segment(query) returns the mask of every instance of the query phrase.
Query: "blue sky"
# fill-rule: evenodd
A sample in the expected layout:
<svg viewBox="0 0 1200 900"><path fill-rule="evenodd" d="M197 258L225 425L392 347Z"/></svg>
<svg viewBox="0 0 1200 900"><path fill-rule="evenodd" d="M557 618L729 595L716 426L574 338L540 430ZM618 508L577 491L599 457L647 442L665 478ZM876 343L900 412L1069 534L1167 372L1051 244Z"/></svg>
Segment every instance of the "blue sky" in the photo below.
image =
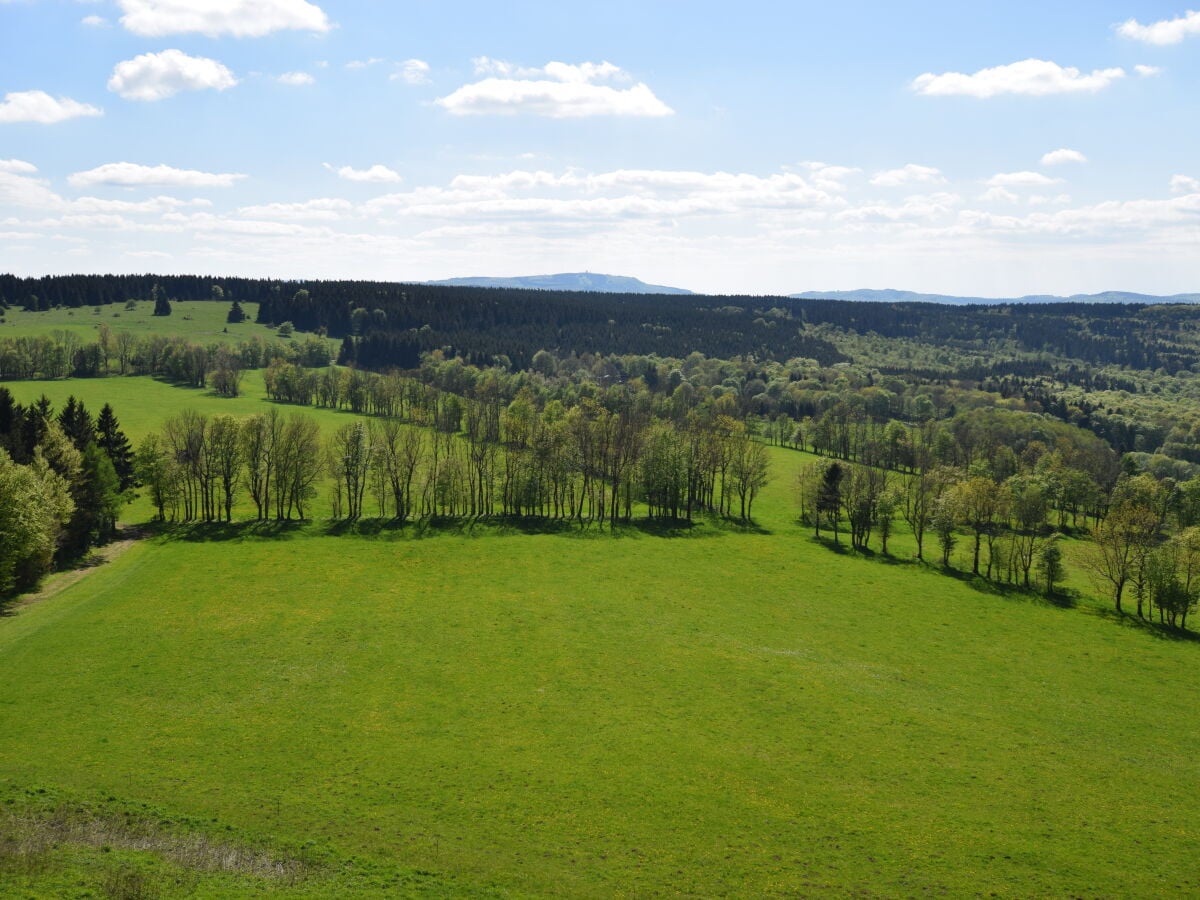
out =
<svg viewBox="0 0 1200 900"><path fill-rule="evenodd" d="M321 2L290 0L0 0L0 269L25 274L77 271L155 271L293 277L431 278L592 270L709 291L758 293L877 287L990 295L1118 289L1165 293L1200 290L1199 17L1177 3L761 3L656 2L554 3Z"/></svg>

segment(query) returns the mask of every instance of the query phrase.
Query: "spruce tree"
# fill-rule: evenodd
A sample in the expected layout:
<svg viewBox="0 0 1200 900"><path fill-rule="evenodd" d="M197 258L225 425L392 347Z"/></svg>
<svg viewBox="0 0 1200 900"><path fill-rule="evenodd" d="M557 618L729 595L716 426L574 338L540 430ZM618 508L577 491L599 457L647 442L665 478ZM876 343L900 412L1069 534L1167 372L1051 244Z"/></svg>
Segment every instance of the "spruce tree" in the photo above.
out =
<svg viewBox="0 0 1200 900"><path fill-rule="evenodd" d="M127 436L120 430L119 423L110 404L105 404L97 420L96 427L96 440L99 447L105 452L112 463L120 483L120 490L125 491L134 484L133 450Z"/></svg>
<svg viewBox="0 0 1200 900"><path fill-rule="evenodd" d="M170 316L172 311L171 305L160 285L155 284L151 292L154 303L153 316Z"/></svg>
<svg viewBox="0 0 1200 900"><path fill-rule="evenodd" d="M227 322L232 324L241 323L246 319L246 315L239 302L235 300L232 305L227 315Z"/></svg>
<svg viewBox="0 0 1200 900"><path fill-rule="evenodd" d="M57 420L64 432L78 450L83 451L88 444L95 441L95 426L91 417L82 402L76 400L72 395L68 399L66 404L58 416Z"/></svg>

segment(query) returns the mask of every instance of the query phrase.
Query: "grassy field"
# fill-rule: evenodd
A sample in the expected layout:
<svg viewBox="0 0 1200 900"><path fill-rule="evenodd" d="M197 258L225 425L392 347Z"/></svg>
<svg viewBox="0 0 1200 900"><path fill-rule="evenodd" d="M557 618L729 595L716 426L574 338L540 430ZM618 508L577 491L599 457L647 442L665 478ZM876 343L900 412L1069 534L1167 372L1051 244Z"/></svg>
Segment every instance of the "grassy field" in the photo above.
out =
<svg viewBox="0 0 1200 900"><path fill-rule="evenodd" d="M1101 615L988 592L931 570L835 553L795 524L790 484L803 455L774 450L775 478L757 508L757 532L703 525L687 531L525 533L506 528L384 530L372 535L330 536L322 526L207 541L202 529L150 539L57 596L0 621L0 806L46 845L40 857L0 851L0 894L119 897L122 883L146 886L148 896L562 895L1159 896L1200 892L1194 738L1197 645L1118 625ZM236 847L243 865L219 869L220 847Z"/></svg>
<svg viewBox="0 0 1200 900"><path fill-rule="evenodd" d="M275 335L275 328L254 323L258 310L258 303L241 304L248 317L243 323L228 325L226 319L230 304L207 301L177 301L172 303L172 315L168 317L153 317L153 302L139 301L135 310L128 310L121 304L73 309L63 308L38 312L10 309L0 314L0 338L45 335L58 330L73 332L88 341L95 341L100 322L107 324L113 333L130 332L142 337L151 335L178 336L203 344L222 342L234 343L256 336L266 339Z"/></svg>

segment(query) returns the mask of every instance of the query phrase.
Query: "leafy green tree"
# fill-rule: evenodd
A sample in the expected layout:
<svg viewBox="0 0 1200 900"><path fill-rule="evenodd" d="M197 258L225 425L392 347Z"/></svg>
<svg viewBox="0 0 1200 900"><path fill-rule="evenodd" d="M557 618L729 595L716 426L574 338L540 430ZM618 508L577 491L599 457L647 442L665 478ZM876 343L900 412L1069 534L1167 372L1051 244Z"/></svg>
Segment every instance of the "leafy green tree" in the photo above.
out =
<svg viewBox="0 0 1200 900"><path fill-rule="evenodd" d="M829 522L833 532L835 545L839 543L839 527L840 511L842 503L842 483L844 476L844 470L840 463L832 462L823 472L816 498L816 510L818 522L823 515Z"/></svg>
<svg viewBox="0 0 1200 900"><path fill-rule="evenodd" d="M166 521L168 506L173 510L178 502L179 488L177 467L166 446L158 435L152 434L146 436L138 446L133 462L136 478L149 492L151 501L154 503L159 521Z"/></svg>
<svg viewBox="0 0 1200 900"><path fill-rule="evenodd" d="M57 548L59 536L73 509L68 487L64 479L49 467L39 453L33 464L28 466L16 464L5 450L0 449L0 597L19 590L33 587L39 578L49 570Z"/></svg>
<svg viewBox="0 0 1200 900"><path fill-rule="evenodd" d="M1037 552L1037 568L1047 596L1054 596L1055 586L1064 577L1063 555L1058 536L1054 535L1041 543Z"/></svg>

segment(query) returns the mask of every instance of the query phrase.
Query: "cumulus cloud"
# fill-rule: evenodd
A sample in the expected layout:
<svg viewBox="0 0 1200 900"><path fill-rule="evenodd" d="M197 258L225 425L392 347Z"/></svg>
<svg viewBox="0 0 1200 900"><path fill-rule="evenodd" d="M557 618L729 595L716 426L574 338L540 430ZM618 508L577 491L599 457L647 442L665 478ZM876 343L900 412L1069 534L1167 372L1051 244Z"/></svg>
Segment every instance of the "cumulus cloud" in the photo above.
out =
<svg viewBox="0 0 1200 900"><path fill-rule="evenodd" d="M119 21L127 30L144 37L158 37L177 34L198 33L213 37L226 34L238 37L259 37L280 30L298 30L327 33L332 26L327 16L319 7L304 0L117 0L124 14Z"/></svg>
<svg viewBox="0 0 1200 900"><path fill-rule="evenodd" d="M310 74L296 71L285 73L277 77L276 80L283 85L299 87L311 85L315 83L315 78Z"/></svg>
<svg viewBox="0 0 1200 900"><path fill-rule="evenodd" d="M1171 180L1170 185L1172 193L1181 194L1193 194L1200 193L1200 179L1183 175L1174 175Z"/></svg>
<svg viewBox="0 0 1200 900"><path fill-rule="evenodd" d="M37 167L30 163L22 160L14 159L0 159L0 172L23 175L33 174L37 172Z"/></svg>
<svg viewBox="0 0 1200 900"><path fill-rule="evenodd" d="M338 177L348 181L368 183L398 183L403 180L401 175L388 167L378 164L362 170L355 169L350 166L335 167L325 162L325 168L336 173Z"/></svg>
<svg viewBox="0 0 1200 900"><path fill-rule="evenodd" d="M627 84L632 80L620 68L608 62L572 64L552 62L540 69L528 69L485 57L474 59L476 74L488 76L477 82L465 85L435 102L453 115L529 114L552 118L576 118L596 116L659 117L673 115L673 110L659 99L645 83Z"/></svg>
<svg viewBox="0 0 1200 900"><path fill-rule="evenodd" d="M949 72L941 74L924 73L912 82L912 89L921 94L931 96L967 96L984 99L1006 94L1013 95L1038 96L1075 93L1093 93L1102 90L1126 75L1122 68L1099 69L1087 74L1074 67L1063 67L1051 61L1032 59L980 70L972 74Z"/></svg>
<svg viewBox="0 0 1200 900"><path fill-rule="evenodd" d="M208 58L189 56L176 48L156 53L147 53L117 64L107 84L109 90L127 99L142 101L156 101L168 98L183 91L211 89L222 91L234 86L238 83L231 71L219 62Z"/></svg>
<svg viewBox="0 0 1200 900"><path fill-rule="evenodd" d="M1065 148L1061 148L1056 150L1048 152L1041 157L1041 164L1044 166L1052 166L1067 163L1087 163L1087 157L1081 152L1076 150Z"/></svg>
<svg viewBox="0 0 1200 900"><path fill-rule="evenodd" d="M351 60L345 64L345 68L351 70L359 70L368 68L384 62L383 58L371 57L371 58L360 60Z"/></svg>
<svg viewBox="0 0 1200 900"><path fill-rule="evenodd" d="M98 15L89 15L81 18L81 24L88 27L99 28L104 28L109 26L108 20Z"/></svg>
<svg viewBox="0 0 1200 900"><path fill-rule="evenodd" d="M68 181L74 187L85 187L99 185L109 185L134 187L142 186L230 187L247 176L242 174L214 173L176 168L165 165L149 166L126 162L104 164L90 170L75 173L69 176Z"/></svg>
<svg viewBox="0 0 1200 900"><path fill-rule="evenodd" d="M1135 72L1141 77L1151 77L1159 75L1163 71L1161 67L1139 64L1134 66Z"/></svg>
<svg viewBox="0 0 1200 900"><path fill-rule="evenodd" d="M0 124L24 122L30 122L42 124L53 124L75 118L100 116L104 114L100 108L65 97L55 98L44 91L34 90L22 92L11 92L6 94L0 105Z"/></svg>
<svg viewBox="0 0 1200 900"><path fill-rule="evenodd" d="M1006 173L999 173L991 177L986 183L990 187L1039 187L1060 183L1062 179L1054 179L1040 173L1028 171Z"/></svg>
<svg viewBox="0 0 1200 900"><path fill-rule="evenodd" d="M941 184L946 180L939 169L915 164L908 164L901 168L880 172L870 179L871 184L878 187L896 187L911 184Z"/></svg>
<svg viewBox="0 0 1200 900"><path fill-rule="evenodd" d="M1134 19L1130 19L1118 27L1118 33L1125 37L1145 43L1159 46L1177 44L1183 41L1186 37L1200 35L1200 11L1187 11L1183 16L1167 20L1161 20L1145 26Z"/></svg>
<svg viewBox="0 0 1200 900"><path fill-rule="evenodd" d="M428 63L416 58L406 60L399 64L397 70L389 76L391 80L399 80L413 86L426 84L430 81L429 77L430 67Z"/></svg>

